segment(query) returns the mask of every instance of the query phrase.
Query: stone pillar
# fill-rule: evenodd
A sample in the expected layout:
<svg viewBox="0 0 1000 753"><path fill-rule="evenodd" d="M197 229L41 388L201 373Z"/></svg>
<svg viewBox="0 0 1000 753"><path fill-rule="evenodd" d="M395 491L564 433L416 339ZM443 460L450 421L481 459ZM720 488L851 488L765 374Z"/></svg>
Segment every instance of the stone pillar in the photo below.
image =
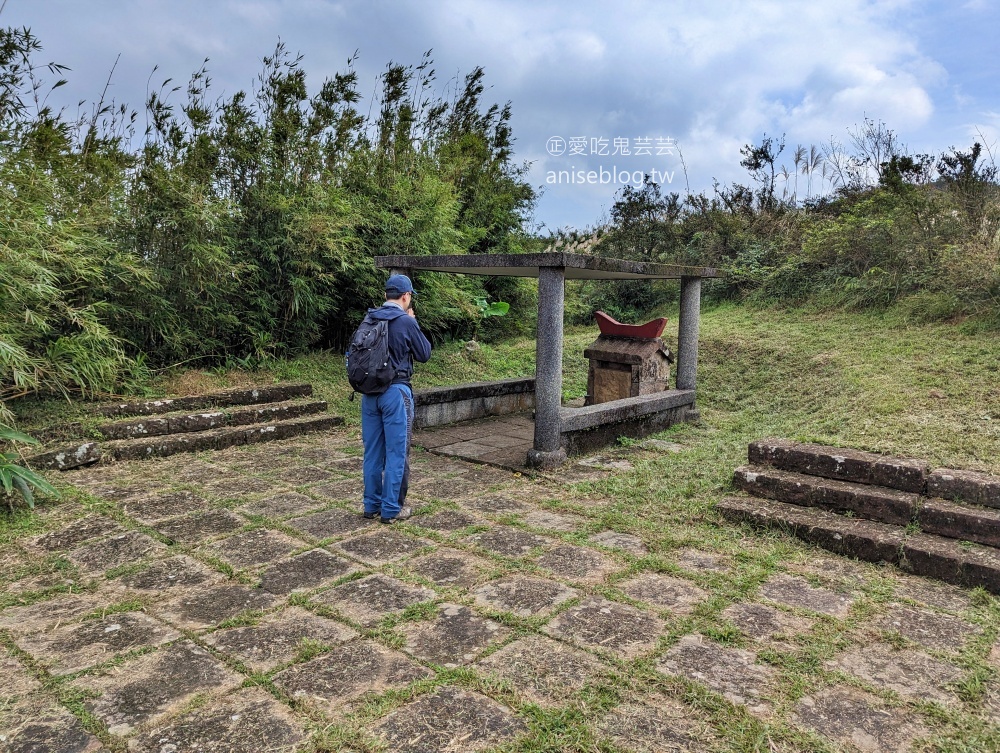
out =
<svg viewBox="0 0 1000 753"><path fill-rule="evenodd" d="M538 317L536 337L536 402L534 432L534 448L528 452L527 463L530 467L546 469L556 467L565 461L566 455L561 446L561 433L560 414L562 391L562 370L564 291L565 269L561 267L540 267L538 281Z"/></svg>
<svg viewBox="0 0 1000 753"><path fill-rule="evenodd" d="M678 326L678 344L676 388L683 390L695 390L698 352L701 278L685 276L681 280L679 321ZM697 419L697 411L693 409L688 412L687 419Z"/></svg>

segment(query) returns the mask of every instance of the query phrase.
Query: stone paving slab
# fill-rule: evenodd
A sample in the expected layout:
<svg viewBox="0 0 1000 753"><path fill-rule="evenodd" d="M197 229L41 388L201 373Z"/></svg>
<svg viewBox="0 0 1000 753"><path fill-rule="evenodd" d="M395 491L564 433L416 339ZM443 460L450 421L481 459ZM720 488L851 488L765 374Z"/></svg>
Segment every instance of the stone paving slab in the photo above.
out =
<svg viewBox="0 0 1000 753"><path fill-rule="evenodd" d="M190 751L200 753L260 753L265 750L269 753L291 753L301 749L306 737L305 727L287 708L261 689L250 688L241 690L226 698L170 720L167 724L156 726L136 737L130 744L130 750L164 753L180 753Z"/></svg>
<svg viewBox="0 0 1000 753"><path fill-rule="evenodd" d="M465 538L465 542L493 553L508 557L517 558L530 554L535 550L550 545L552 540L542 536L508 526L497 525L484 532L473 534Z"/></svg>
<svg viewBox="0 0 1000 753"><path fill-rule="evenodd" d="M145 534L135 531L130 531L88 544L74 550L68 554L68 559L86 572L95 574L124 565L138 562L144 559L165 556L168 551L166 547Z"/></svg>
<svg viewBox="0 0 1000 753"><path fill-rule="evenodd" d="M933 608L959 613L971 608L972 604L970 591L953 585L940 583L924 578L897 575L894 594L898 597L906 598Z"/></svg>
<svg viewBox="0 0 1000 753"><path fill-rule="evenodd" d="M455 751L479 751L513 739L527 730L527 725L516 717L511 710L480 694L446 685L431 695L426 695L390 714L374 729L395 753L451 753Z"/></svg>
<svg viewBox="0 0 1000 753"><path fill-rule="evenodd" d="M957 696L945 686L962 678L962 671L953 664L911 649L895 650L889 645L877 644L872 646L854 647L823 664L826 669L839 671L852 675L877 688L895 692L906 698L920 701L933 700L945 705L957 703Z"/></svg>
<svg viewBox="0 0 1000 753"><path fill-rule="evenodd" d="M960 651L965 643L973 636L982 632L981 628L957 617L892 604L889 612L874 622L874 626L882 630L895 632L907 639L915 642L926 648L944 651Z"/></svg>
<svg viewBox="0 0 1000 753"><path fill-rule="evenodd" d="M590 541L601 546L613 549L619 549L640 557L648 554L648 549L639 537L630 534L613 531L603 531L589 537Z"/></svg>
<svg viewBox="0 0 1000 753"><path fill-rule="evenodd" d="M295 665L277 674L273 679L275 685L297 701L304 701L334 715L350 710L352 704L364 695L370 693L379 694L389 690L402 688L412 682L433 676L433 672L399 653L367 640L360 640L347 643L305 663Z"/></svg>
<svg viewBox="0 0 1000 753"><path fill-rule="evenodd" d="M814 587L804 579L783 574L776 574L760 587L759 592L762 597L782 605L818 612L843 619L849 615L853 600L851 596L820 587Z"/></svg>
<svg viewBox="0 0 1000 753"><path fill-rule="evenodd" d="M318 508L326 506L327 504L299 492L290 491L271 496L242 505L238 508L241 513L273 519L278 519L296 515L302 515Z"/></svg>
<svg viewBox="0 0 1000 753"><path fill-rule="evenodd" d="M464 499L460 502L462 506L474 511L495 516L526 512L530 509L525 503L516 499L511 495L503 493L483 493Z"/></svg>
<svg viewBox="0 0 1000 753"><path fill-rule="evenodd" d="M588 547L564 544L546 552L537 560L537 564L554 575L569 581L593 585L604 581L605 577L620 568L614 560L603 553Z"/></svg>
<svg viewBox="0 0 1000 753"><path fill-rule="evenodd" d="M411 585L392 577L380 574L373 574L360 579L350 581L311 597L313 602L331 606L352 620L364 626L371 626L388 616L401 614L407 607L422 602L433 600L437 596L434 591L424 587Z"/></svg>
<svg viewBox="0 0 1000 753"><path fill-rule="evenodd" d="M161 459L151 463L147 461L143 463L142 467L154 470L159 478L169 479L175 482L194 484L206 484L216 482L225 474L225 466L188 456L183 456L180 458L172 459ZM129 467L123 464L119 467L124 468Z"/></svg>
<svg viewBox="0 0 1000 753"><path fill-rule="evenodd" d="M597 725L600 735L620 749L642 753L702 753L713 741L713 735L705 729L708 726L693 719L691 712L680 703L666 698L660 698L656 706L633 702L620 705L603 717Z"/></svg>
<svg viewBox="0 0 1000 753"><path fill-rule="evenodd" d="M487 523L483 519L464 511L458 510L442 510L435 513L415 516L411 520L411 524L446 534L476 525L481 525Z"/></svg>
<svg viewBox="0 0 1000 753"><path fill-rule="evenodd" d="M469 440L470 441L461 441L451 444L439 446L435 448L435 452L471 460L477 460L491 454L495 453L498 449L488 444Z"/></svg>
<svg viewBox="0 0 1000 753"><path fill-rule="evenodd" d="M112 533L121 533L122 527L114 521L104 516L97 516L92 518L83 518L62 529L41 535L31 540L31 545L45 551L55 551L69 549L89 540L105 536Z"/></svg>
<svg viewBox="0 0 1000 753"><path fill-rule="evenodd" d="M388 526L380 526L377 530L347 539L331 546L331 548L369 565L376 566L392 563L405 558L430 545L430 541L401 533Z"/></svg>
<svg viewBox="0 0 1000 753"><path fill-rule="evenodd" d="M360 509L363 496L363 478L347 478L339 476L311 487L310 493L328 500L342 501L354 504Z"/></svg>
<svg viewBox="0 0 1000 753"><path fill-rule="evenodd" d="M106 607L114 601L114 597L106 593L94 594L89 593L60 595L53 598L24 606L10 607L0 612L0 627L9 631L15 636L33 634L49 630L58 625L79 621L85 616Z"/></svg>
<svg viewBox="0 0 1000 753"><path fill-rule="evenodd" d="M533 510L521 516L523 523L533 528L549 531L572 533L578 531L587 524L587 520L579 516L554 512L547 510Z"/></svg>
<svg viewBox="0 0 1000 753"><path fill-rule="evenodd" d="M126 592L138 593L144 597L163 598L172 595L175 590L218 584L227 579L222 573L186 555L177 555L167 559L154 562L148 568L122 576L110 583L119 585Z"/></svg>
<svg viewBox="0 0 1000 753"><path fill-rule="evenodd" d="M459 475L477 485L477 494L490 490L498 492L504 489L510 489L512 485L524 480L519 471L514 471L504 468L499 468L477 463L462 463L463 470Z"/></svg>
<svg viewBox="0 0 1000 753"><path fill-rule="evenodd" d="M668 610L677 614L690 614L698 603L708 598L709 593L686 580L672 576L655 573L644 573L617 585L621 590L635 600L645 602L658 608Z"/></svg>
<svg viewBox="0 0 1000 753"><path fill-rule="evenodd" d="M867 753L908 753L914 740L929 734L929 730L911 714L902 709L885 707L876 697L854 688L839 686L825 689L802 698L796 706L793 717L795 723L822 736Z"/></svg>
<svg viewBox="0 0 1000 753"><path fill-rule="evenodd" d="M281 600L276 596L260 589L251 589L235 583L226 583L183 593L171 600L150 607L151 611L157 616L178 627L194 630L210 628L246 612L265 610L277 605Z"/></svg>
<svg viewBox="0 0 1000 753"><path fill-rule="evenodd" d="M330 461L327 465L330 469L338 471L342 473L348 473L361 474L363 470L363 455L358 455L348 456Z"/></svg>
<svg viewBox="0 0 1000 753"><path fill-rule="evenodd" d="M234 532L244 527L248 521L226 509L217 509L165 520L153 525L156 531L173 542L184 544L192 544L209 540Z"/></svg>
<svg viewBox="0 0 1000 753"><path fill-rule="evenodd" d="M237 569L252 568L274 562L303 547L303 543L283 533L264 528L238 533L202 548L199 551L222 560Z"/></svg>
<svg viewBox="0 0 1000 753"><path fill-rule="evenodd" d="M51 590L57 588L64 591L70 590L88 580L87 576L78 576L74 573L57 570L44 572L29 576L4 584L4 589L10 594L26 594ZM9 557L14 552L7 552Z"/></svg>
<svg viewBox="0 0 1000 753"><path fill-rule="evenodd" d="M722 695L733 704L745 706L755 714L767 714L771 709L769 698L770 689L776 679L777 673L772 667L756 663L756 654L745 650L720 646L698 635L683 636L676 646L670 649L658 663L658 669L665 674L681 676L702 684Z"/></svg>
<svg viewBox="0 0 1000 753"><path fill-rule="evenodd" d="M0 705L0 749L7 753L95 753L106 750L99 739L87 732L79 720L68 711L46 697L30 697L11 705Z"/></svg>
<svg viewBox="0 0 1000 753"><path fill-rule="evenodd" d="M101 467L95 470L79 470L74 472L72 479L73 485L80 488L90 495L112 501L119 501L145 495L151 492L150 486L125 482L121 484L114 473L114 467Z"/></svg>
<svg viewBox="0 0 1000 753"><path fill-rule="evenodd" d="M615 456L611 454L601 454L583 458L577 461L576 465L585 468L589 468L606 471L624 471L633 469L632 463L627 459Z"/></svg>
<svg viewBox="0 0 1000 753"><path fill-rule="evenodd" d="M85 487L89 493L104 500L120 504L148 496L168 492L168 483L156 483L151 481L146 483L119 483L109 478L104 481L96 483L89 487ZM73 484L79 484L74 475Z"/></svg>
<svg viewBox="0 0 1000 753"><path fill-rule="evenodd" d="M216 473L213 478L202 486L202 492L218 499L235 499L239 500L250 497L273 494L286 489L285 485L273 480L250 476L235 476Z"/></svg>
<svg viewBox="0 0 1000 753"><path fill-rule="evenodd" d="M232 656L258 672L268 672L295 659L304 641L332 648L355 638L359 635L353 630L333 620L315 615L299 607L291 607L277 614L268 616L255 625L225 629L204 636L205 642L220 652Z"/></svg>
<svg viewBox="0 0 1000 753"><path fill-rule="evenodd" d="M154 524L177 516L204 511L209 507L209 503L204 499L189 491L173 491L142 497L129 499L121 502L118 507L127 516L148 525Z"/></svg>
<svg viewBox="0 0 1000 753"><path fill-rule="evenodd" d="M1000 726L1000 688L994 686L989 689L983 702L982 712L986 719L996 726Z"/></svg>
<svg viewBox="0 0 1000 753"><path fill-rule="evenodd" d="M810 552L802 561L794 561L786 563L785 567L790 573L802 575L830 584L835 590L851 590L863 587L870 579L877 566L871 563L842 556L832 555L828 556L820 553ZM898 575L898 571L883 565L885 574L891 572Z"/></svg>
<svg viewBox="0 0 1000 753"><path fill-rule="evenodd" d="M16 658L0 652L0 677L4 678L0 688L0 707L5 705L3 701L26 695L40 688L41 685Z"/></svg>
<svg viewBox="0 0 1000 753"><path fill-rule="evenodd" d="M179 639L181 634L149 616L138 612L112 614L100 619L88 620L81 623L57 628L46 633L22 637L16 641L19 648L32 656L52 675L61 676L103 663L126 653L142 648L150 648Z"/></svg>
<svg viewBox="0 0 1000 753"><path fill-rule="evenodd" d="M411 462L411 468L421 474L433 474L441 476L448 476L452 477L465 475L470 469L469 464L426 452L412 453Z"/></svg>
<svg viewBox="0 0 1000 753"><path fill-rule="evenodd" d="M675 553L674 558L677 564L682 568L689 571L702 573L706 572L719 573L725 573L731 571L731 563L724 557L714 553L688 548Z"/></svg>
<svg viewBox="0 0 1000 753"><path fill-rule="evenodd" d="M591 681L606 671L606 667L597 659L583 651L560 642L536 635L530 635L505 646L477 663L478 667L509 682L517 692L529 701L544 707L556 706L564 703Z"/></svg>
<svg viewBox="0 0 1000 753"><path fill-rule="evenodd" d="M322 549L314 549L274 563L261 574L260 588L274 594L285 595L290 593L309 590L326 585L357 570L355 565Z"/></svg>
<svg viewBox="0 0 1000 753"><path fill-rule="evenodd" d="M579 592L560 583L537 577L512 575L482 585L471 592L477 604L484 607L513 613L519 616L526 617L551 614L563 603L578 596Z"/></svg>
<svg viewBox="0 0 1000 753"><path fill-rule="evenodd" d="M469 588L486 578L491 565L488 561L474 555L459 551L442 547L427 554L409 560L406 564L407 569L439 586Z"/></svg>
<svg viewBox="0 0 1000 753"><path fill-rule="evenodd" d="M360 508L356 511L349 511L339 508L335 508L288 520L286 524L290 527L318 540L342 536L373 526L372 522L363 518Z"/></svg>
<svg viewBox="0 0 1000 753"><path fill-rule="evenodd" d="M814 625L814 620L784 612L768 605L752 603L738 603L728 607L720 613L722 618L730 621L745 635L755 640L770 640L782 637L790 637L808 632Z"/></svg>
<svg viewBox="0 0 1000 753"><path fill-rule="evenodd" d="M303 467L290 467L280 470L273 474L274 477L292 486L304 486L330 480L337 477L334 474L327 470L313 466L307 466Z"/></svg>
<svg viewBox="0 0 1000 753"><path fill-rule="evenodd" d="M440 605L437 616L431 621L402 624L398 629L406 638L406 652L422 661L437 664L447 668L453 668L473 661L492 644L504 640L512 631L499 623L479 616L467 607L445 603Z"/></svg>
<svg viewBox="0 0 1000 753"><path fill-rule="evenodd" d="M651 651L656 647L658 638L666 628L662 620L650 614L629 606L598 597L592 597L560 614L542 629L548 634L587 648L609 652L623 659L631 659Z"/></svg>
<svg viewBox="0 0 1000 753"><path fill-rule="evenodd" d="M107 726L111 734L122 736L131 734L143 725L154 723L169 713L177 711L199 694L222 694L239 686L243 678L232 672L205 650L188 641L183 641L133 660L104 674L84 676L73 681L72 686L98 695L85 701L86 709Z"/></svg>
<svg viewBox="0 0 1000 753"><path fill-rule="evenodd" d="M417 481L410 486L410 492L428 498L444 500L457 500L475 491L482 491L483 487L470 480L463 478L441 478L436 475L428 475Z"/></svg>

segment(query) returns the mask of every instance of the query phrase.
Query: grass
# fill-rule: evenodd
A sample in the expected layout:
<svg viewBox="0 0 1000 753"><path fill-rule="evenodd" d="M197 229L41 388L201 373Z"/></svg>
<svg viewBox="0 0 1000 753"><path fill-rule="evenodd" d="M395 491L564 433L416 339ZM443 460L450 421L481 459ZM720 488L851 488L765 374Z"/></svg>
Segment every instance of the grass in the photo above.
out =
<svg viewBox="0 0 1000 753"><path fill-rule="evenodd" d="M913 324L880 315L758 309L728 305L703 312L698 383L699 423L678 425L659 436L681 446L680 452L654 452L627 441L607 452L629 458L633 468L594 481L577 483L544 498L543 509L577 514L586 521L581 533L544 532L569 543L584 544L590 532L608 529L639 535L651 551L645 557L605 550L619 565L614 579L590 590L630 603L618 584L642 571L680 575L712 594L688 616L660 614L668 623L660 646L665 651L684 634L697 631L725 645L749 649L746 640L721 613L730 604L753 597L759 585L778 571L809 565L816 551L777 532L748 533L739 527L720 525L711 508L727 492L733 468L744 462L747 442L771 435L927 459L935 465L1000 472L1000 342L953 325ZM886 569L859 564L864 577L854 609L845 621L821 616L808 634L791 639L787 648L760 650L760 661L779 669L785 681L778 697L778 722L762 722L694 683L661 675L650 661L614 663L614 678L583 689L577 702L589 707L546 712L517 700L516 688L500 694L530 722L531 734L516 746L518 750L612 750L592 737L588 721L599 711L652 688L684 701L725 736L724 751L827 751L833 748L783 721L801 697L834 683L859 685L891 706L919 713L933 725L933 751L1000 750L994 731L966 711L910 702L824 668L825 661L860 641L881 640L900 646L910 645L904 637L855 627L884 611L893 596L893 575ZM150 393L166 394L255 382L304 380L351 426L357 427L359 401L351 402L340 356L320 353L281 363L259 373L190 372L166 377L150 387ZM484 346L470 361L459 342L438 347L429 364L418 366L415 387L529 375L533 372L534 342L523 339ZM972 705L983 704L987 687L996 684L996 670L987 658L1000 633L1000 607L994 597L979 591L963 617L981 627L980 635L969 642L959 661L966 672L956 691ZM566 328L563 395L569 400L585 394L587 365L581 352L597 336L593 327ZM87 420L85 406L35 401L14 405L24 426L42 426L51 421ZM0 517L0 542L6 549L51 527L44 516L20 512ZM680 573L673 555L683 547L717 553L732 566L727 573ZM331 751L347 741L360 750L368 749L366 733L350 724L329 727L314 749ZM448 679L448 675L372 701L358 719L371 718ZM390 646L400 645L395 623L427 619L433 608L425 603L365 634ZM478 552L496 577L534 569L519 562ZM427 538L472 552L451 534L421 531ZM460 669L454 680L473 689L486 680ZM333 611L294 597L289 601L335 617ZM322 650L306 644L298 662ZM533 624L514 620L511 627L532 631ZM454 506L440 499L427 512ZM528 528L513 515L506 523ZM54 565L38 560L39 572ZM73 494L56 507L75 502ZM359 571L337 583L365 575ZM822 585L815 571L808 578Z"/></svg>

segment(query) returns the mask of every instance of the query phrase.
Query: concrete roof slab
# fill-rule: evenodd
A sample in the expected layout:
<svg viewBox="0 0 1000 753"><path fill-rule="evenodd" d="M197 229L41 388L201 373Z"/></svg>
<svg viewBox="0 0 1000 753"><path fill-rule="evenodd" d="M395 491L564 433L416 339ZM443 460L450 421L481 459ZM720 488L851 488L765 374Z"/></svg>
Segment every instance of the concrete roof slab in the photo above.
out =
<svg viewBox="0 0 1000 753"><path fill-rule="evenodd" d="M376 267L382 268L493 276L538 277L540 267L564 267L566 279L679 279L683 277L721 277L715 268L683 266L615 259L572 253L551 252L533 254L475 254L419 256L409 255L379 256L375 258Z"/></svg>

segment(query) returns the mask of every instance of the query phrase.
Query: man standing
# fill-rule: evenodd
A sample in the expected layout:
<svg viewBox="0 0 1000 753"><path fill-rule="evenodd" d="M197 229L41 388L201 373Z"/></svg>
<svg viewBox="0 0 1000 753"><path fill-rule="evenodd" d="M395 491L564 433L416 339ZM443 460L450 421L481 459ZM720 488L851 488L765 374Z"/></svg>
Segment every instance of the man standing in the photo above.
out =
<svg viewBox="0 0 1000 753"><path fill-rule="evenodd" d="M364 447L364 517L371 520L378 516L382 524L391 524L411 517L411 508L403 506L407 493L409 473L408 457L414 417L414 406L410 381L413 371L413 361L428 362L431 352L430 343L418 325L412 303L415 293L410 279L406 275L394 274L387 280L385 288L386 304L368 312L374 320L388 320L388 349L390 364L395 370L395 376L387 389L379 395L362 395L362 436Z"/></svg>

